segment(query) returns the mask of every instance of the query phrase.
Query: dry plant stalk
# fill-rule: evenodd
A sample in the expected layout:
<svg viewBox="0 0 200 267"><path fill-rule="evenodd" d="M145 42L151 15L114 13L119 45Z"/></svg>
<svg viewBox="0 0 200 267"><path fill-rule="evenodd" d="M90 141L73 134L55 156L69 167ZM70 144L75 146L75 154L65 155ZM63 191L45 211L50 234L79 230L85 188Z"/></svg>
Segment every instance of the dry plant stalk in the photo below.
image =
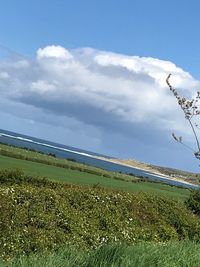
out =
<svg viewBox="0 0 200 267"><path fill-rule="evenodd" d="M177 100L177 102L180 107L184 113L185 117L185 118L188 122L190 126L194 136L196 144L196 150L191 150L195 151L194 154L197 159L200 159L200 145L199 140L197 134L198 124L193 121L194 117L199 116L200 114L200 110L198 106L200 98L200 92L197 92L197 94L195 98L191 100L189 100L185 98L180 96L175 88L170 84L169 80L172 74L170 73L166 79L166 82L170 90L173 94ZM173 132L172 134L173 138L178 142L188 147L188 148L192 149L191 148L183 143L182 137L177 137Z"/></svg>

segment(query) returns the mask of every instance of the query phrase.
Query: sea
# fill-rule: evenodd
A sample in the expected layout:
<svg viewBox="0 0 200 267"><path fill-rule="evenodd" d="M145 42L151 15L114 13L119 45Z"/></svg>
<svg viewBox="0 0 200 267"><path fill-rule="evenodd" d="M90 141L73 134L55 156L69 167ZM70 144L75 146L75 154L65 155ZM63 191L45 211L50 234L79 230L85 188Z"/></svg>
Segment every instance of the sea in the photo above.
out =
<svg viewBox="0 0 200 267"><path fill-rule="evenodd" d="M193 189L197 189L200 187L198 186L178 181L171 180L170 177L164 177L142 170L134 168L111 162L101 159L95 157L103 157L106 159L110 159L110 157L100 154L68 146L37 138L5 130L0 129L0 143L2 143L16 146L17 147L33 149L47 154L51 153L56 155L56 157L61 158L68 159L72 159L78 162L110 171L118 172L135 175L135 176L142 177L149 179L153 181L158 181L172 185Z"/></svg>

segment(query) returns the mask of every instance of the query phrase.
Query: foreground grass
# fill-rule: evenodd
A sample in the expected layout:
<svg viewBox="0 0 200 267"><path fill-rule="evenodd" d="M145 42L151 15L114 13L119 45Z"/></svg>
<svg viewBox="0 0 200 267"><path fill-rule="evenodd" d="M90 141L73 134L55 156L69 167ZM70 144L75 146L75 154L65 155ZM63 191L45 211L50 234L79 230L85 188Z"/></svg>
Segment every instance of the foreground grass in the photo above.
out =
<svg viewBox="0 0 200 267"><path fill-rule="evenodd" d="M164 184L159 183L145 182L140 181L136 182L129 180L118 179L115 175L115 173L110 172L108 177L102 175L92 174L84 171L77 170L73 170L69 168L64 168L46 164L25 160L8 157L0 155L0 170L7 168L9 169L18 168L22 169L27 175L43 177L48 177L48 179L65 183L75 184L92 185L97 185L104 187L117 189L124 190L130 192L146 192L153 193L170 197L175 199L184 200L188 197L190 192L189 190L176 187ZM55 159L44 155L40 155L45 157L50 160L56 160L57 162L62 161L67 162L66 164L76 164L69 162L66 160ZM32 153L38 155L39 153L24 151L21 149L25 154L25 152ZM84 168L88 168L85 165ZM15 149L14 147L10 149Z"/></svg>
<svg viewBox="0 0 200 267"><path fill-rule="evenodd" d="M189 242L182 242L178 243L172 242L174 243L162 243L158 244L154 243L140 243L132 246L120 245L103 246L94 251L87 253L72 248L64 248L52 253L35 254L28 257L20 257L9 263L1 262L0 267L72 267L156 267L160 266L165 267L200 267L200 245Z"/></svg>

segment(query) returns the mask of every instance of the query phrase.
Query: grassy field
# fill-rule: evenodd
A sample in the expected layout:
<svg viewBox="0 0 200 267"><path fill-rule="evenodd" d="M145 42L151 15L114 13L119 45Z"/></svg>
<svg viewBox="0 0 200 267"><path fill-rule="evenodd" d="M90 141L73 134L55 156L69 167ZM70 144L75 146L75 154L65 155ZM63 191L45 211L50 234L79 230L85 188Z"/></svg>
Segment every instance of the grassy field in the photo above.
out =
<svg viewBox="0 0 200 267"><path fill-rule="evenodd" d="M200 267L200 246L196 244L188 242L183 242L181 243L158 244L154 243L140 243L133 246L118 245L108 246L104 246L88 254L72 248L63 248L56 252L50 254L46 253L33 255L28 257L21 257L15 260L11 263L0 262L0 267L76 267Z"/></svg>
<svg viewBox="0 0 200 267"><path fill-rule="evenodd" d="M76 170L88 173L106 177L111 178L115 178L127 181L136 181L139 179L133 176L116 172L110 172L102 169L72 161L72 160L63 159L54 157L41 153L37 152L10 146L6 145L0 144L0 155L18 159L21 159L33 162L42 163L48 165L56 166L62 168Z"/></svg>
<svg viewBox="0 0 200 267"><path fill-rule="evenodd" d="M124 190L131 192L147 192L165 195L174 198L182 200L186 199L189 195L190 191L189 190L167 185L166 184L147 182L132 182L131 180L127 181L115 179L115 175L112 175L112 171L110 177L106 177L98 175L92 174L82 171L69 169L46 164L13 158L0 155L0 169L4 169L6 168L10 169L17 168L21 169L28 175L36 176L45 177L52 180L61 182L74 184L93 185L100 185L100 186ZM59 162L59 159L55 159L48 156L45 156L47 159ZM28 154L34 152L24 151ZM71 162L68 164L76 164ZM64 160L60 160L61 162ZM83 167L86 168L86 166Z"/></svg>

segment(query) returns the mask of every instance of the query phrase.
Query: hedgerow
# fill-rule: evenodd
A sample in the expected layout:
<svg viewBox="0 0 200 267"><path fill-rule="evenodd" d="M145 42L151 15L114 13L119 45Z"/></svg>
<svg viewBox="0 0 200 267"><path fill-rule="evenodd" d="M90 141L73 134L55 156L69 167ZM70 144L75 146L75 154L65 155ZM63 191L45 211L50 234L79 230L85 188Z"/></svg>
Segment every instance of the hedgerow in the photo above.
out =
<svg viewBox="0 0 200 267"><path fill-rule="evenodd" d="M120 243L133 244L140 241L145 241L164 242L172 240L190 240L200 242L200 222L199 218L186 208L184 204L164 197L141 193L132 193L104 189L97 186L96 187L69 185L60 184L25 176L18 171L14 172L5 171L0 174L0 257L9 258L18 255L28 255L33 252L54 251L65 245L74 246L84 250L92 248L94 249L105 244Z"/></svg>

